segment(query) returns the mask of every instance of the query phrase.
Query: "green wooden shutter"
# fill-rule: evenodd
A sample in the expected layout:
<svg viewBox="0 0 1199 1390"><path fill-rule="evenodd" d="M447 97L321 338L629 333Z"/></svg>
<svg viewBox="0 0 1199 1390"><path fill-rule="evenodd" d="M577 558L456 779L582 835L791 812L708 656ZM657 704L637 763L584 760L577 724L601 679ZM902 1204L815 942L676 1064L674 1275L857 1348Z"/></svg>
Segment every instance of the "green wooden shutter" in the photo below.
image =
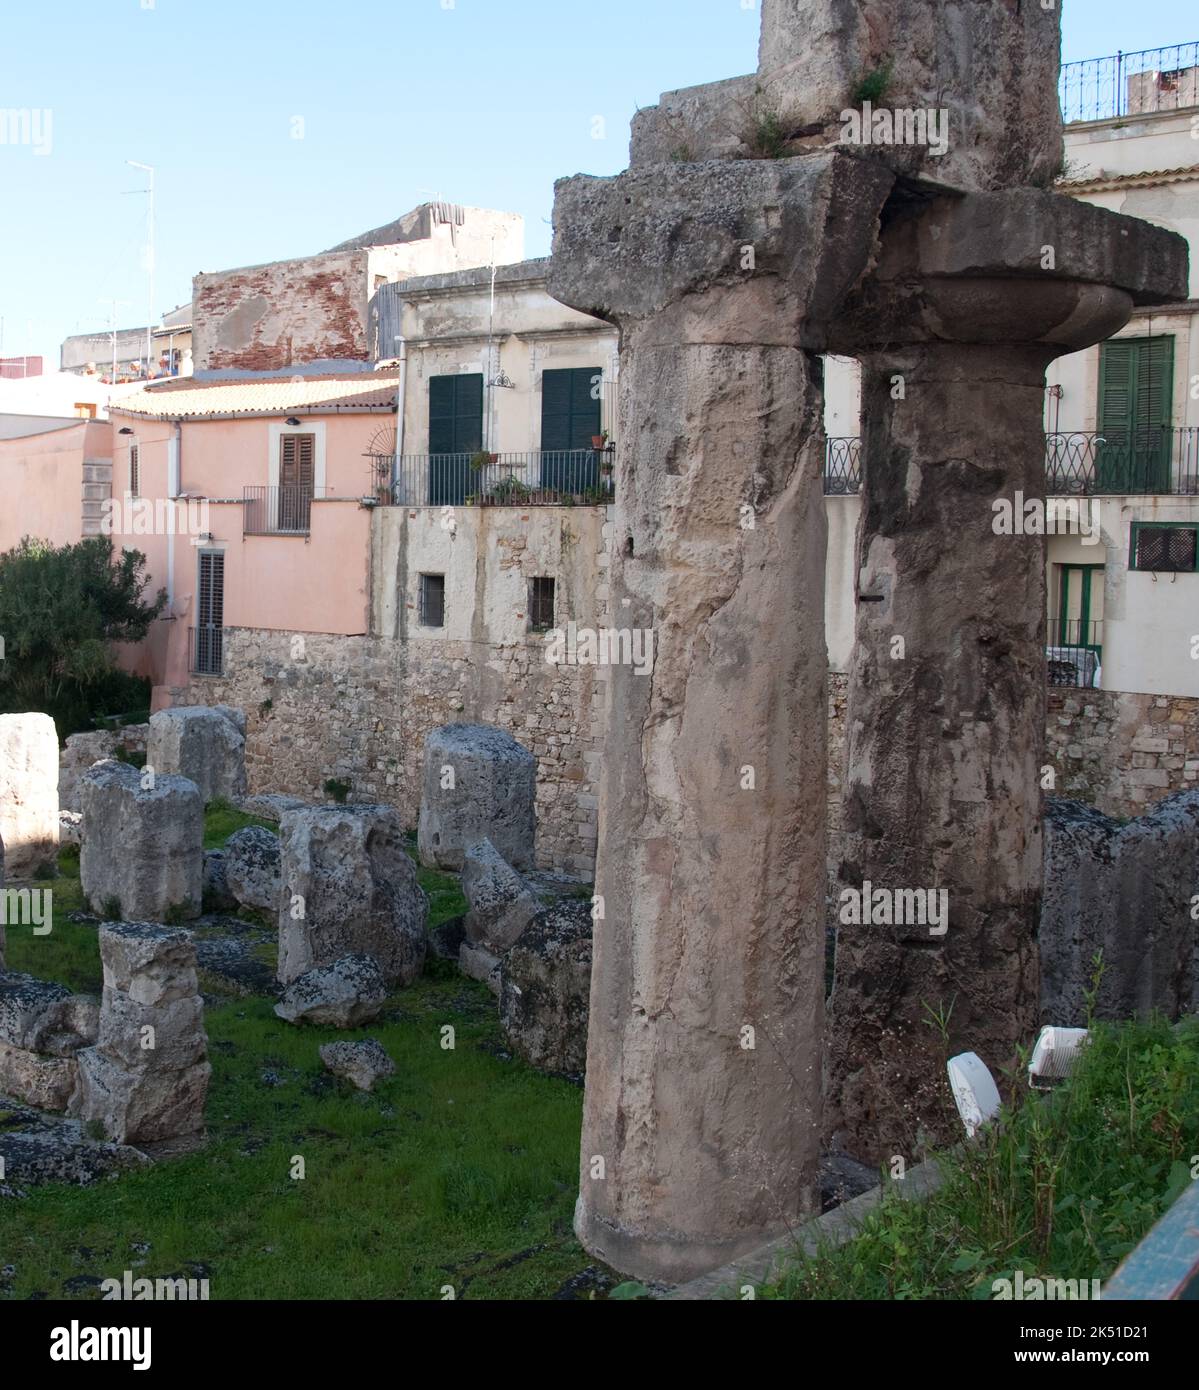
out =
<svg viewBox="0 0 1199 1390"><path fill-rule="evenodd" d="M429 450L431 454L472 453L482 448L483 401L483 378L481 373L434 376L429 379Z"/></svg>
<svg viewBox="0 0 1199 1390"><path fill-rule="evenodd" d="M1098 423L1100 433L1112 440L1117 436L1125 437L1131 429L1133 418L1133 384L1135 376L1135 344L1130 341L1109 341L1101 345Z"/></svg>
<svg viewBox="0 0 1199 1390"><path fill-rule="evenodd" d="M1098 450L1098 471L1101 490L1112 492L1157 492L1169 489L1174 342L1170 334L1151 338L1112 340L1101 347L1098 420L1103 443Z"/></svg>
<svg viewBox="0 0 1199 1390"><path fill-rule="evenodd" d="M601 402L596 383L602 380L602 367L548 370L542 374L542 451L591 449L592 437L601 431Z"/></svg>

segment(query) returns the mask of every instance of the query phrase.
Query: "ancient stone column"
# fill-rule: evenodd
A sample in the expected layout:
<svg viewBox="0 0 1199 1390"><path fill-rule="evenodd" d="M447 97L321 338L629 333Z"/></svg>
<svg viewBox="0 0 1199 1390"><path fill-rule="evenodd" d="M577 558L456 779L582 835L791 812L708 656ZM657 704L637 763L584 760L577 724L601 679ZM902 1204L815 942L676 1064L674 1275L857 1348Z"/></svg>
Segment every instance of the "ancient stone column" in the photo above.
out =
<svg viewBox="0 0 1199 1390"><path fill-rule="evenodd" d="M577 1232L589 1251L641 1278L684 1280L757 1246L815 1207L819 1144L825 874L826 662L823 627L825 533L818 351L829 319L866 265L890 175L825 153L809 160L666 165L636 169L611 180L576 178L557 185L552 293L563 301L621 326L619 454L611 606L616 627L653 630L653 673L613 667L600 799L598 895Z"/></svg>
<svg viewBox="0 0 1199 1390"><path fill-rule="evenodd" d="M850 670L844 815L848 846L839 868L836 976L829 1033L829 1126L838 1142L865 1160L912 1157L921 1136L944 1141L960 1133L943 1074L947 1054L975 1050L998 1077L1034 1039L1040 1010L1036 943L1042 879L1042 769L1045 763L1045 535L1014 533L998 503L1017 513L1045 498L1043 400L1045 367L1052 358L1105 338L1124 324L1134 304L1185 295L1186 244L1172 234L1056 195L1027 190L943 199L895 213L886 226L876 267L855 296L836 334L840 347L863 357L864 474L856 644ZM914 894L944 894L946 917L922 911Z"/></svg>

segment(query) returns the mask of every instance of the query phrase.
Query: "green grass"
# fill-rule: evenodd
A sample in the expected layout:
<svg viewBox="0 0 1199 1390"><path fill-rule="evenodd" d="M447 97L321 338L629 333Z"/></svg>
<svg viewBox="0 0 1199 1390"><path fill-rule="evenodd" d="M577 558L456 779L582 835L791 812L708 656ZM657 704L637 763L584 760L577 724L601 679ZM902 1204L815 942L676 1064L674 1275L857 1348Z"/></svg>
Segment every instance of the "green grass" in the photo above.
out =
<svg viewBox="0 0 1199 1390"><path fill-rule="evenodd" d="M1034 1092L1018 1083L1013 1104L978 1140L942 1160L946 1185L925 1203L888 1198L865 1222L861 1235L843 1247L796 1259L784 1275L757 1296L784 1299L989 1299L994 1281L1022 1270L1026 1278L1106 1279L1191 1181L1192 1155L1199 1151L1199 1021L1191 1020L1176 1030L1162 1021L1093 1026L1092 1039L1072 1077L1051 1093Z"/></svg>
<svg viewBox="0 0 1199 1390"><path fill-rule="evenodd" d="M213 1075L206 1109L210 1143L205 1151L86 1189L52 1186L31 1189L25 1200L0 1202L0 1265L12 1264L17 1272L0 1286L0 1298L96 1297L95 1288L63 1287L81 1276L208 1277L213 1299L437 1299L448 1284L459 1298L547 1298L594 1263L570 1232L578 1175L582 1091L506 1057L494 999L486 989L437 961L417 984L395 995L375 1024L355 1032L295 1027L276 1018L268 999L250 995L209 1009L206 1016ZM101 983L95 927L64 922L65 911L81 905L77 856L64 853L55 889L54 931L46 938L9 928L9 966L95 993ZM325 1073L317 1052L321 1042L376 1037L396 1063L396 1073L363 1095ZM457 876L422 869L418 875L431 900L431 926L464 909ZM209 807L209 832L247 822L233 812ZM442 1048L444 1024L455 1028L453 1050ZM304 1179L290 1177L294 1157L305 1160Z"/></svg>
<svg viewBox="0 0 1199 1390"><path fill-rule="evenodd" d="M220 849L233 833L249 826L261 826L277 834L278 826L271 821L243 813L235 808L225 798L217 798L207 804L205 812L204 850Z"/></svg>

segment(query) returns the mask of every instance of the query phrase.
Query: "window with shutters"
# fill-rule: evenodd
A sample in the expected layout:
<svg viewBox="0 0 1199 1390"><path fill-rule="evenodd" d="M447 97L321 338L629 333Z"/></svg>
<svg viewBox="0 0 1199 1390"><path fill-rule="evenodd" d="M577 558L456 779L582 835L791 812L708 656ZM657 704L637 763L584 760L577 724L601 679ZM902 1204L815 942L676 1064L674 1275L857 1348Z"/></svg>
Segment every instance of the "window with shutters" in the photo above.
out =
<svg viewBox="0 0 1199 1390"><path fill-rule="evenodd" d="M315 487L315 469L316 435L291 433L280 436L279 490L276 511L276 530L287 532L306 533L310 530L311 504Z"/></svg>
<svg viewBox="0 0 1199 1390"><path fill-rule="evenodd" d="M129 495L135 498L140 497L140 450L138 444L131 444L129 450Z"/></svg>
<svg viewBox="0 0 1199 1390"><path fill-rule="evenodd" d="M209 675L223 675L224 552L218 551L200 551L198 557L196 608L196 625L192 632L192 650L191 669L194 674Z"/></svg>
<svg viewBox="0 0 1199 1390"><path fill-rule="evenodd" d="M548 631L554 627L555 581L552 577L532 577L529 582L528 608L529 612L529 628L533 631Z"/></svg>
<svg viewBox="0 0 1199 1390"><path fill-rule="evenodd" d="M470 466L471 457L483 448L483 377L480 372L432 376L429 380L429 505L461 505L476 489L477 479Z"/></svg>
<svg viewBox="0 0 1199 1390"><path fill-rule="evenodd" d="M1132 527L1131 545L1132 551L1130 569L1160 573L1196 572L1199 568L1199 523L1134 523Z"/></svg>
<svg viewBox="0 0 1199 1390"><path fill-rule="evenodd" d="M441 574L422 574L420 576L419 601L419 621L422 626L439 628L444 626L445 610L445 576Z"/></svg>
<svg viewBox="0 0 1199 1390"><path fill-rule="evenodd" d="M603 386L603 368L597 367L547 370L542 373L541 440L541 487L571 494L581 494L600 487L600 460L593 441L600 435Z"/></svg>
<svg viewBox="0 0 1199 1390"><path fill-rule="evenodd" d="M1165 335L1150 338L1110 340L1101 345L1098 415L1099 435L1096 451L1097 480L1100 492L1169 492L1174 354L1174 337Z"/></svg>

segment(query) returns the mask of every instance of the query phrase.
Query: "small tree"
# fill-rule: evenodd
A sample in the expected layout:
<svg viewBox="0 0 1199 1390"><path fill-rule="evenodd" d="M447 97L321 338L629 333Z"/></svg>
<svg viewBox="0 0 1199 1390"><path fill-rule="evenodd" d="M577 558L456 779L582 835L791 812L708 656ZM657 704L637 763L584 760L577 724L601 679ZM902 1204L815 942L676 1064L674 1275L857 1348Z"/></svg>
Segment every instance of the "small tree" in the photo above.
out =
<svg viewBox="0 0 1199 1390"><path fill-rule="evenodd" d="M5 643L0 667L0 712L40 711L54 716L60 737L92 726L96 715L118 712L146 699L146 683L117 669L114 643L142 641L165 606L167 594L160 590L152 603L143 600L150 581L144 573L146 558L140 551L123 551L114 558L111 539L103 536L60 547L26 537L17 548L0 555L0 633Z"/></svg>

